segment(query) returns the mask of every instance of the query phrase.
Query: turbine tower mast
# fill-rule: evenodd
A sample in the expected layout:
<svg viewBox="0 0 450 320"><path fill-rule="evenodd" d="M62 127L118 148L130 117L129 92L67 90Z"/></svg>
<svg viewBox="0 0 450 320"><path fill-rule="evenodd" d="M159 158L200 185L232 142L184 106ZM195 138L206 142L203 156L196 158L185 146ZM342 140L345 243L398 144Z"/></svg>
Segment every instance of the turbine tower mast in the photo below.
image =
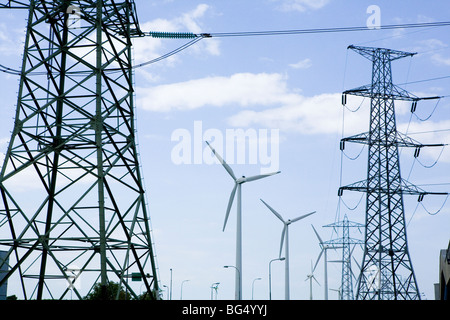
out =
<svg viewBox="0 0 450 320"><path fill-rule="evenodd" d="M59 1L32 0L28 1L1 1L0 8L21 8L29 11L14 128L0 174L0 247L8 252L9 270L1 282L13 280L22 299L64 299L71 290L79 300L99 286L102 298L118 298L119 291L112 297L105 296L108 282L115 281L135 298L140 291L129 283L130 278L142 280L146 292L152 298L159 298L159 289L148 215L136 141L131 39L144 35L140 30L133 0Z"/></svg>
<svg viewBox="0 0 450 320"><path fill-rule="evenodd" d="M426 146L442 146L442 144L424 145L398 132L397 133L394 100L412 101L414 109L419 100L440 98L436 97L419 98L393 84L391 66L391 61L415 55L412 53L382 48L348 46L353 50L372 62L372 84L343 92L343 103L345 104L347 95L352 95L370 98L370 128L369 132L342 139L340 148L344 149L345 142L363 143L368 145L368 164L367 179L339 188L339 197L344 190L366 192L365 235L364 252L357 292L357 299L404 300L411 300L420 299L419 291L408 248L404 213L403 194L419 195L419 201L427 194L431 194L420 189L401 178L398 147L413 147L417 150Z"/></svg>

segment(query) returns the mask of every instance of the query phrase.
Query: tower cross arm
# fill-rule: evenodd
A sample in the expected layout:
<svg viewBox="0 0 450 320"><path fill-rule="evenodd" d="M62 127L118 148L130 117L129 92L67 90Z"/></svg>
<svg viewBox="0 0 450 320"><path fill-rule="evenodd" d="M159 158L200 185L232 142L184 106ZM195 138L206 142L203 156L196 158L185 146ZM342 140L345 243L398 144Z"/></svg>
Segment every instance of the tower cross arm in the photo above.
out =
<svg viewBox="0 0 450 320"><path fill-rule="evenodd" d="M390 90L386 90L386 92L377 92L377 88L370 84L347 90L343 92L343 95L351 95L365 97L370 98L379 97L392 98L395 100L411 101L416 102L420 100L431 99L436 99L441 98L437 96L433 97L420 98L396 85L392 84Z"/></svg>
<svg viewBox="0 0 450 320"><path fill-rule="evenodd" d="M360 54L366 58L372 61L373 60L380 54L386 55L388 56L390 61L391 61L405 57L412 56L416 54L417 53L407 52L401 51L383 48L366 47L350 45L347 49L350 49Z"/></svg>
<svg viewBox="0 0 450 320"><path fill-rule="evenodd" d="M141 31L139 23L136 9L134 0L127 0L120 3L117 3L113 1L104 5L104 8L106 11L104 22L110 29L124 36L137 37L143 37L145 34Z"/></svg>
<svg viewBox="0 0 450 320"><path fill-rule="evenodd" d="M334 249L332 248L338 249L343 248L343 245L356 244L362 244L365 242L359 239L354 238L350 238L350 237L345 239L343 238L333 239L325 241L324 240L324 244L328 245L329 248ZM365 225L361 226L364 227L364 226Z"/></svg>
<svg viewBox="0 0 450 320"><path fill-rule="evenodd" d="M424 147L442 147L448 145L443 143L431 144L425 144L411 138L403 133L397 132L395 140L391 141L374 140L370 140L370 136L369 132L362 133L341 139L340 146L341 150L345 150L345 143L348 142L364 144L381 144L386 146L396 145L399 147L410 147L420 149ZM416 157L419 155L416 153Z"/></svg>
<svg viewBox="0 0 450 320"><path fill-rule="evenodd" d="M0 8L5 8L22 9L28 9L30 5L29 2L21 1L10 0L6 1L2 1L0 4Z"/></svg>
<svg viewBox="0 0 450 320"><path fill-rule="evenodd" d="M421 201L425 195L448 195L448 192L434 192L426 191L409 182L406 180L402 179L401 184L396 188L390 188L388 189L380 187L370 187L367 182L367 180L360 181L344 186L343 186L338 189L338 196L342 196L344 190L363 192L368 192L373 193L375 192L389 194L396 194L419 195L419 201Z"/></svg>

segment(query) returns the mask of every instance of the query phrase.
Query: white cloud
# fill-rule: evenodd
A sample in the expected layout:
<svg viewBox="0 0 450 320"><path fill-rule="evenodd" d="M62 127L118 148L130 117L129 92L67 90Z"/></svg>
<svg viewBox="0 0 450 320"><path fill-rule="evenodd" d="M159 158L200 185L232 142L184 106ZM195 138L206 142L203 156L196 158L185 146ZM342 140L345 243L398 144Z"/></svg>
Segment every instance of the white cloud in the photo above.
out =
<svg viewBox="0 0 450 320"><path fill-rule="evenodd" d="M306 69L311 67L312 66L312 62L311 59L307 58L293 64L288 65L291 67L295 69Z"/></svg>
<svg viewBox="0 0 450 320"><path fill-rule="evenodd" d="M209 6L205 4L199 4L195 9L189 12L184 14L179 18L177 20L179 24L185 26L190 31L194 33L200 33L203 31L196 20L204 16L205 12L208 10Z"/></svg>
<svg viewBox="0 0 450 320"><path fill-rule="evenodd" d="M138 106L146 110L157 112L168 112L176 110L191 110L206 107L243 107L248 109L228 118L228 122L230 126L245 127L257 125L278 129L309 134L340 133L342 129L342 116L341 93L326 93L310 97L301 96L296 90L288 88L287 77L276 73L272 74L262 73L257 74L247 73L240 73L225 77L210 77L183 82L146 88L138 88ZM364 112L346 113L346 133L356 133L366 131L368 127L367 122L362 118L368 118Z"/></svg>
<svg viewBox="0 0 450 320"><path fill-rule="evenodd" d="M330 0L282 0L282 3L279 8L284 11L295 11L304 12L308 10L315 10L319 9L323 7L330 2L328 1Z"/></svg>
<svg viewBox="0 0 450 320"><path fill-rule="evenodd" d="M142 31L146 32L150 31L171 32L182 32L201 33L206 31L203 29L199 20L204 17L210 7L206 4L200 4L191 11L181 14L180 16L170 20L166 19L156 19L151 21L139 23ZM171 39L165 39L145 37L146 38L138 38L134 40L134 56L136 64L143 63L161 56L176 48L173 44L175 40ZM189 49L197 53L216 55L220 55L219 42L217 39L207 39L198 43ZM179 58L174 55L164 60L167 63L172 64ZM166 45L170 42L170 45Z"/></svg>
<svg viewBox="0 0 450 320"><path fill-rule="evenodd" d="M177 83L157 86L149 88L137 88L138 106L148 111L166 112L174 110L189 110L209 106L214 106L219 107L228 105L249 106L265 106L288 103L293 104L298 100L299 96L288 91L285 77L279 74L273 74L261 73L257 74L247 73L239 73L226 77L209 77Z"/></svg>
<svg viewBox="0 0 450 320"><path fill-rule="evenodd" d="M399 124L398 130L404 133L407 129L410 137L424 144L450 144L450 132L448 128L450 127L450 120L442 120L438 121L429 120L425 121L411 121L411 123L405 124ZM432 147L422 148L419 161L426 157L434 161L438 159L446 163L450 162L450 149L448 145L443 149L440 147ZM428 161L425 163L429 164L433 162Z"/></svg>
<svg viewBox="0 0 450 320"><path fill-rule="evenodd" d="M439 39L432 38L430 39L422 40L417 42L417 45L413 47L413 51L419 54L424 54L430 57L431 61L436 65L441 66L450 66L450 58L444 57L440 52L436 52L448 48L448 45Z"/></svg>
<svg viewBox="0 0 450 320"><path fill-rule="evenodd" d="M304 134L342 134L348 136L368 131L370 99L353 96L347 96L347 108L343 109L341 102L341 93L324 93L313 96L304 96L295 88L290 88L288 84L288 76L277 73L238 73L227 77L223 76L213 76L182 82L137 89L138 107L149 111L160 112L187 111L201 108L238 107L245 109L230 116L227 120L227 124L233 127L250 127L257 126ZM416 132L429 131L448 128L449 122L431 122L417 123L413 121L409 127L409 132ZM429 135L422 137L414 135L423 143L439 142L450 143L450 131L447 136ZM396 112L400 115L410 114L411 102L396 101ZM440 152L439 148L430 148L422 154L432 159L436 156L436 152ZM398 131L405 133L408 123L398 123ZM446 161L450 161L450 147L441 157ZM415 93L419 96L429 96L429 94Z"/></svg>
<svg viewBox="0 0 450 320"><path fill-rule="evenodd" d="M304 134L334 134L341 133L342 129L342 116L341 93L325 93L310 97L297 96L297 103L285 105L271 109L261 111L245 110L233 116L229 119L229 124L235 126L250 126L258 124L264 126L272 128L278 128L285 131L298 132ZM346 112L345 122L346 130L346 134L353 134L366 131L368 121L363 119L368 116L361 112L350 113Z"/></svg>
<svg viewBox="0 0 450 320"><path fill-rule="evenodd" d="M16 55L20 56L22 52L23 48L23 41L24 39L22 30L13 29L5 23L0 23L0 54L9 56Z"/></svg>
<svg viewBox="0 0 450 320"><path fill-rule="evenodd" d="M442 56L441 54L433 54L431 58L433 62L437 64L437 65L444 66L450 66L450 57L447 58Z"/></svg>

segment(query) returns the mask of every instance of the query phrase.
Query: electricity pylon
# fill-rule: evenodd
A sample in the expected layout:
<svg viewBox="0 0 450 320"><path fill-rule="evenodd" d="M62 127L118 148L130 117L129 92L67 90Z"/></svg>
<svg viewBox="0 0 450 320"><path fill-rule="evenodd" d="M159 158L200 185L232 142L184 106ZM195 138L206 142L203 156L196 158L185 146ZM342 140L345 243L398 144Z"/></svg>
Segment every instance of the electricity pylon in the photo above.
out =
<svg viewBox="0 0 450 320"><path fill-rule="evenodd" d="M331 227L335 229L342 229L342 237L326 241L327 244L338 246L342 248L342 261L337 261L342 263L341 285L339 291L339 296L341 300L354 300L353 281L353 277L354 275L351 266L351 258L353 250L356 245L362 245L364 241L350 237L350 228L356 228L360 229L364 228L364 225L356 222L349 221L347 215L344 215L343 220L330 224L323 226L326 227ZM339 232L336 230L336 235Z"/></svg>
<svg viewBox="0 0 450 320"><path fill-rule="evenodd" d="M343 92L343 103L345 104L347 95L353 95L370 98L370 127L369 132L342 139L340 148L344 148L345 142L368 144L368 163L367 180L354 183L340 188L339 195L345 190L352 190L366 193L366 200L364 252L356 299L364 300L373 299L391 300L398 299L412 300L420 298L419 291L408 248L404 213L403 194L419 195L419 201L427 194L432 194L422 190L401 178L398 147L415 147L417 157L419 149L426 146L441 146L443 144L425 145L397 132L395 115L394 100L412 101L414 109L420 99L431 99L440 97L419 98L393 84L392 79L391 62L398 59L414 55L414 53L378 48L348 46L353 50L372 62L372 84Z"/></svg>
<svg viewBox="0 0 450 320"><path fill-rule="evenodd" d="M149 220L136 140L131 40L142 35L137 18L133 0L59 1L30 0L26 1L9 1L0 8L20 8L29 10L14 127L0 174L0 249L6 250L9 261L8 270L0 285L5 282L19 292L19 299L66 299L69 292L80 299L100 286L101 298L106 298L106 290L109 282L116 282L133 298L143 290L152 298L159 298L159 288ZM141 281L137 290L130 281ZM112 298L118 298L120 292L116 292Z"/></svg>

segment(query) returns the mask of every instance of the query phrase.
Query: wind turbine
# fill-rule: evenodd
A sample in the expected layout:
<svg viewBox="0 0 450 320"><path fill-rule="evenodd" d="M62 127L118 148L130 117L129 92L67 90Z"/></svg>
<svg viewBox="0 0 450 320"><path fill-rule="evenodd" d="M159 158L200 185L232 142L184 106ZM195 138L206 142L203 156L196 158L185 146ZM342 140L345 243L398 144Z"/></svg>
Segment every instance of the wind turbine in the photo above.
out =
<svg viewBox="0 0 450 320"><path fill-rule="evenodd" d="M306 217L315 213L315 211L301 216L296 218L285 221L280 214L271 207L265 202L261 199L260 199L269 209L276 217L282 221L284 225L281 237L280 250L280 258L283 247L283 241L285 244L285 300L290 300L289 277L289 253L288 228L291 223L298 221Z"/></svg>
<svg viewBox="0 0 450 320"><path fill-rule="evenodd" d="M331 289L329 290L336 291L338 294L338 300L342 300L342 287L338 288L340 289Z"/></svg>
<svg viewBox="0 0 450 320"><path fill-rule="evenodd" d="M320 284L319 283L315 277L313 272L314 272L312 264L312 260L311 262L311 273L307 275L307 279L306 277L305 281L309 280L310 284L310 300L313 300L312 287L312 280L316 280L315 281L320 287Z"/></svg>
<svg viewBox="0 0 450 320"><path fill-rule="evenodd" d="M319 241L319 244L322 249L315 264L314 269L315 270L320 259L323 253L324 253L324 290L325 290L324 297L325 300L328 300L328 291L327 262L327 250L329 249L333 249L342 248L330 245L323 241L317 232L313 225L311 225Z"/></svg>
<svg viewBox="0 0 450 320"><path fill-rule="evenodd" d="M243 176L238 179L231 168L215 150L206 140L206 143L231 177L232 177L235 183L230 196L224 221L223 230L224 232L230 212L236 193L237 191L237 213L236 236L236 264L235 295L236 300L242 300L242 214L241 191L241 185L246 182L249 182L257 180L280 173L280 171L248 177Z"/></svg>

